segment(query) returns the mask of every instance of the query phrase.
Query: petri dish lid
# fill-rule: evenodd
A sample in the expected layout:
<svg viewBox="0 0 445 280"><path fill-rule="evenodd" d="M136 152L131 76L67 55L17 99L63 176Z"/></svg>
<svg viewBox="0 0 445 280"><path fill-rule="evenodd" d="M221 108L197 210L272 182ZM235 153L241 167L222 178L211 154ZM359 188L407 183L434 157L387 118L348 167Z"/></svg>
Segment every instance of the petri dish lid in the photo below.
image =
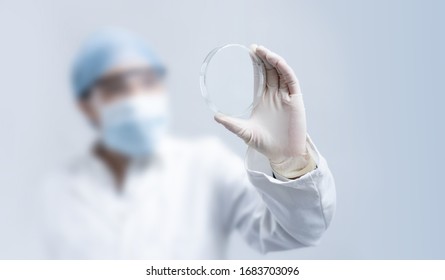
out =
<svg viewBox="0 0 445 280"><path fill-rule="evenodd" d="M200 74L200 86L202 95L210 109L215 113L220 112L224 114L236 117L245 118L249 117L252 110L257 104L264 91L265 83L265 69L261 59L246 46L238 44L229 44L216 48L209 52L202 64Z"/></svg>

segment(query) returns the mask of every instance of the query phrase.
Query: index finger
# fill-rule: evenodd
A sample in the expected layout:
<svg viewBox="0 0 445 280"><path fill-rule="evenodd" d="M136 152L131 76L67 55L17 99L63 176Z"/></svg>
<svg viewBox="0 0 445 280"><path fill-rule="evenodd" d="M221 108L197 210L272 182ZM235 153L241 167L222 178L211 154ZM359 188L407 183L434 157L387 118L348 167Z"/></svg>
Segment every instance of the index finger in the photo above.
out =
<svg viewBox="0 0 445 280"><path fill-rule="evenodd" d="M269 64L273 66L276 70L279 75L280 79L280 87L287 87L290 95L300 93L300 89L297 77L292 69L281 56L263 47L262 47L265 51L265 57Z"/></svg>
<svg viewBox="0 0 445 280"><path fill-rule="evenodd" d="M278 88L279 86L279 74L277 71L276 67L270 64L266 57L268 52L267 49L262 46L258 46L255 51L256 53L263 63L265 67L266 71L266 85L270 88Z"/></svg>
<svg viewBox="0 0 445 280"><path fill-rule="evenodd" d="M277 65L276 63L277 72L280 73L280 77L282 78L284 82L287 86L289 90L289 94L291 95L300 93L300 89L299 82L292 68L288 65L284 59L279 61L278 61Z"/></svg>

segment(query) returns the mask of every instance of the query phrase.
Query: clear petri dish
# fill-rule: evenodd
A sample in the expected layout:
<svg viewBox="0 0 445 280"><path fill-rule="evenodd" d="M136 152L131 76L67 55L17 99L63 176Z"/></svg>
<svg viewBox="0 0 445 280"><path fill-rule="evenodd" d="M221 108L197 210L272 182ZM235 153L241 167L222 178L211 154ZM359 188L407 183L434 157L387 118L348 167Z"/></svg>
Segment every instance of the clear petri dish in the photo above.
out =
<svg viewBox="0 0 445 280"><path fill-rule="evenodd" d="M224 114L236 117L245 118L249 117L251 112L258 102L264 91L265 83L265 69L261 59L246 46L238 44L228 44L214 49L207 55L202 64L200 74L200 86L202 95L210 109L215 113L220 112Z"/></svg>

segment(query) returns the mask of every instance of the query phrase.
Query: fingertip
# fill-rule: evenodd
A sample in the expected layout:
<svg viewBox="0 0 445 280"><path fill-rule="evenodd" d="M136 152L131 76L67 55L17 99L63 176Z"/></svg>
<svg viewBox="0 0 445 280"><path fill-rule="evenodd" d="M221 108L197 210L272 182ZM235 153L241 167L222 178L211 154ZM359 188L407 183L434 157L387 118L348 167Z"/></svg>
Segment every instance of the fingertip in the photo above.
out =
<svg viewBox="0 0 445 280"><path fill-rule="evenodd" d="M256 52L260 54L265 54L266 52L266 48L263 46L262 45L258 45L256 49Z"/></svg>
<svg viewBox="0 0 445 280"><path fill-rule="evenodd" d="M261 45L256 47L256 53L261 59L264 63L268 64L267 59L267 51L265 47Z"/></svg>
<svg viewBox="0 0 445 280"><path fill-rule="evenodd" d="M254 43L250 45L250 49L254 52L256 52L258 45Z"/></svg>
<svg viewBox="0 0 445 280"><path fill-rule="evenodd" d="M215 122L216 121L220 123L224 116L222 113L218 112L214 115Z"/></svg>

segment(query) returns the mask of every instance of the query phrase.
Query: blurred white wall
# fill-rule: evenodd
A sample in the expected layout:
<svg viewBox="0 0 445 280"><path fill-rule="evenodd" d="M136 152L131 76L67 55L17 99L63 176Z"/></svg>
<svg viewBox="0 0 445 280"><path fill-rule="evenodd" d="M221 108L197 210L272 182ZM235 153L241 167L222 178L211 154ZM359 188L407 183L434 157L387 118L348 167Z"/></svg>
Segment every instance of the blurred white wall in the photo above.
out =
<svg viewBox="0 0 445 280"><path fill-rule="evenodd" d="M262 256L249 249L235 234L230 250L230 258L280 258L339 259L445 258L444 185L443 175L445 102L444 1L421 1L283 1L145 1L141 0L17 1L1 0L0 5L0 227L0 258L34 258L32 218L33 200L42 176L54 167L83 150L91 135L89 127L76 110L70 91L68 75L71 58L84 37L99 27L110 25L127 27L146 36L169 66L169 77L175 117L175 130L182 135L216 134L243 157L245 145L213 121L212 115L200 95L198 76L201 62L209 50L225 43L262 44L284 56L295 70L301 82L307 108L309 132L318 147L327 159L336 179L338 196L338 209L333 224L318 247L270 254Z"/></svg>

